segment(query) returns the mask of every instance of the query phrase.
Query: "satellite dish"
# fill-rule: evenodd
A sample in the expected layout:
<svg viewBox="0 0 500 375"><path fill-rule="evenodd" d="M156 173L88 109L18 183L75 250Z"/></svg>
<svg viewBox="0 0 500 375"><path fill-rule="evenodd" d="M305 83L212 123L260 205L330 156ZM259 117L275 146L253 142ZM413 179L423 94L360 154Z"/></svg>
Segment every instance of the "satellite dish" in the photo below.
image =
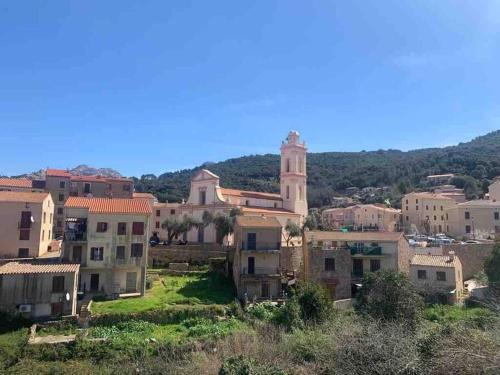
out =
<svg viewBox="0 0 500 375"><path fill-rule="evenodd" d="M69 302L71 298L70 299L70 294L68 293L66 293L65 297L67 302Z"/></svg>

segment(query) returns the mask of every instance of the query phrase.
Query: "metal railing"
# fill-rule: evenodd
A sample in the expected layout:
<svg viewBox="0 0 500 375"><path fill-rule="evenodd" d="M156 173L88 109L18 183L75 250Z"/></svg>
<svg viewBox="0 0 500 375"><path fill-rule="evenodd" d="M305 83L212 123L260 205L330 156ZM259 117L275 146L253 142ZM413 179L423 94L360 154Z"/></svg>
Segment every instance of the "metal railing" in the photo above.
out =
<svg viewBox="0 0 500 375"><path fill-rule="evenodd" d="M281 242L259 242L261 241L253 242L247 242L243 241L241 245L241 249L244 250L256 250L260 251L271 250L280 250L281 248Z"/></svg>
<svg viewBox="0 0 500 375"><path fill-rule="evenodd" d="M249 269L245 267L244 269L243 267L243 274L246 275L274 275L279 274L281 273L279 268L271 267L254 267L253 272L250 272L253 270L247 270Z"/></svg>
<svg viewBox="0 0 500 375"><path fill-rule="evenodd" d="M66 242L86 241L87 239L87 232L85 231L74 230L70 229L66 229L64 233L64 238Z"/></svg>
<svg viewBox="0 0 500 375"><path fill-rule="evenodd" d="M382 254L382 247L378 246L365 246L361 247L350 247L351 253L351 255L358 255L377 256L381 256Z"/></svg>

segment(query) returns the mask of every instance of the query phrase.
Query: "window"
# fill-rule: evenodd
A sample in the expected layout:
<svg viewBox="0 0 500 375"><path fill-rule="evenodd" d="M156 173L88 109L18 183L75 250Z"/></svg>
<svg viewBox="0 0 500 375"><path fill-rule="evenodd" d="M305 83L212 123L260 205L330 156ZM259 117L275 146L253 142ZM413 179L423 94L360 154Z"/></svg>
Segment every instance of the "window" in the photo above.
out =
<svg viewBox="0 0 500 375"><path fill-rule="evenodd" d="M299 158L299 173L303 173L304 171L304 160L301 158Z"/></svg>
<svg viewBox="0 0 500 375"><path fill-rule="evenodd" d="M290 172L290 159L286 159L286 172Z"/></svg>
<svg viewBox="0 0 500 375"><path fill-rule="evenodd" d="M249 206L250 205L250 201L248 200L246 200L245 203L246 206Z"/></svg>
<svg viewBox="0 0 500 375"><path fill-rule="evenodd" d="M62 213L64 212L62 207L59 207L57 210L57 214L60 215L64 214Z"/></svg>
<svg viewBox="0 0 500 375"><path fill-rule="evenodd" d="M335 271L335 259L333 258L325 258L324 261L325 262L324 267L325 267L324 270L327 271Z"/></svg>
<svg viewBox="0 0 500 375"><path fill-rule="evenodd" d="M30 240L30 229L20 229L19 241L20 240L26 241Z"/></svg>
<svg viewBox="0 0 500 375"><path fill-rule="evenodd" d="M286 199L290 199L290 186L287 185L286 188Z"/></svg>
<svg viewBox="0 0 500 375"><path fill-rule="evenodd" d="M21 219L19 228L23 229L27 229L31 228L32 224L32 215L31 211L22 211L21 214Z"/></svg>
<svg viewBox="0 0 500 375"><path fill-rule="evenodd" d="M46 222L46 212L43 212L43 224L47 223Z"/></svg>
<svg viewBox="0 0 500 375"><path fill-rule="evenodd" d="M417 275L418 279L427 279L427 274L426 270L417 270Z"/></svg>
<svg viewBox="0 0 500 375"><path fill-rule="evenodd" d="M51 239L52 239L51 230L49 230L49 233L48 238Z"/></svg>
<svg viewBox="0 0 500 375"><path fill-rule="evenodd" d="M470 218L470 212L465 212L465 216L464 214L466 220L469 220Z"/></svg>
<svg viewBox="0 0 500 375"><path fill-rule="evenodd" d="M199 204L201 205L205 205L206 203L206 191L200 191L199 194Z"/></svg>
<svg viewBox="0 0 500 375"><path fill-rule="evenodd" d="M444 210L443 206L440 206L440 210L443 211Z"/></svg>
<svg viewBox="0 0 500 375"><path fill-rule="evenodd" d="M406 211L409 211L409 207L407 205L406 207Z"/></svg>
<svg viewBox="0 0 500 375"><path fill-rule="evenodd" d="M128 193L131 189L131 186L127 184L123 185L123 191L127 191Z"/></svg>
<svg viewBox="0 0 500 375"><path fill-rule="evenodd" d="M303 187L301 186L299 186L299 200L303 200Z"/></svg>
<svg viewBox="0 0 500 375"><path fill-rule="evenodd" d="M437 271L436 274L437 281L446 281L446 273L441 271Z"/></svg>
<svg viewBox="0 0 500 375"><path fill-rule="evenodd" d="M276 203L274 203L274 208L278 208L278 204Z"/></svg>
<svg viewBox="0 0 500 375"><path fill-rule="evenodd" d="M156 216L159 217L161 216L161 212L158 208L156 211Z"/></svg>
<svg viewBox="0 0 500 375"><path fill-rule="evenodd" d="M65 181L60 181L59 185L60 187L60 189L65 189L66 185Z"/></svg>
<svg viewBox="0 0 500 375"><path fill-rule="evenodd" d="M65 277L63 276L54 276L52 280L52 293L63 293L64 291Z"/></svg>
<svg viewBox="0 0 500 375"><path fill-rule="evenodd" d="M125 246L117 246L116 249L116 259L125 259Z"/></svg>
<svg viewBox="0 0 500 375"><path fill-rule="evenodd" d="M438 220L437 219L437 216L435 214L434 216L434 221Z"/></svg>
<svg viewBox="0 0 500 375"><path fill-rule="evenodd" d="M102 261L103 259L103 252L104 248L102 247L92 247L91 250L90 259L94 261Z"/></svg>
<svg viewBox="0 0 500 375"><path fill-rule="evenodd" d="M41 239L43 242L45 239L45 232L46 231L42 230L42 234Z"/></svg>
<svg viewBox="0 0 500 375"><path fill-rule="evenodd" d="M436 211L436 206L433 206L433 211Z"/></svg>
<svg viewBox="0 0 500 375"><path fill-rule="evenodd" d="M64 201L64 194L59 194L58 199L60 202Z"/></svg>
<svg viewBox="0 0 500 375"><path fill-rule="evenodd" d="M416 199L416 204L420 203L419 202L419 201L420 200Z"/></svg>
<svg viewBox="0 0 500 375"><path fill-rule="evenodd" d="M176 214L176 210L175 209L171 209L170 212L171 215L175 215Z"/></svg>
<svg viewBox="0 0 500 375"><path fill-rule="evenodd" d="M381 263L379 259L371 259L370 262L370 270L371 272L375 272L381 269Z"/></svg>
<svg viewBox="0 0 500 375"><path fill-rule="evenodd" d="M498 212L494 212L494 220L499 220L500 218L500 213Z"/></svg>
<svg viewBox="0 0 500 375"><path fill-rule="evenodd" d="M144 223L142 222L133 222L132 234L135 235L144 235Z"/></svg>
<svg viewBox="0 0 500 375"><path fill-rule="evenodd" d="M53 215L51 212L50 214L49 218L50 216L49 223L52 224L53 220Z"/></svg>
<svg viewBox="0 0 500 375"><path fill-rule="evenodd" d="M105 222L99 222L97 223L96 232L101 233L106 232L108 227L108 224Z"/></svg>
<svg viewBox="0 0 500 375"><path fill-rule="evenodd" d="M126 227L127 227L126 223L122 222L119 222L118 225L117 230L117 234L120 235L126 235Z"/></svg>
<svg viewBox="0 0 500 375"><path fill-rule="evenodd" d="M409 221L409 216L406 216L406 221Z"/></svg>
<svg viewBox="0 0 500 375"><path fill-rule="evenodd" d="M409 200L407 198L406 200L406 204L409 204Z"/></svg>
<svg viewBox="0 0 500 375"><path fill-rule="evenodd" d="M416 209L417 212L419 210L419 206L417 204Z"/></svg>
<svg viewBox="0 0 500 375"><path fill-rule="evenodd" d="M471 227L470 225L466 225L465 228L465 230L466 234L470 234L471 232Z"/></svg>
<svg viewBox="0 0 500 375"><path fill-rule="evenodd" d="M450 219L449 218L449 216L447 212L446 214L446 220Z"/></svg>
<svg viewBox="0 0 500 375"><path fill-rule="evenodd" d="M143 244L141 243L133 243L131 246L131 257L135 258L139 258L142 257L143 253Z"/></svg>
<svg viewBox="0 0 500 375"><path fill-rule="evenodd" d="M158 229L160 228L160 222L158 221L156 221L155 228Z"/></svg>
<svg viewBox="0 0 500 375"><path fill-rule="evenodd" d="M85 183L84 186L84 194L90 194L91 192L91 184L89 183Z"/></svg>
<svg viewBox="0 0 500 375"><path fill-rule="evenodd" d="M29 257L29 248L19 248L18 251L18 257L21 258L25 258Z"/></svg>
<svg viewBox="0 0 500 375"><path fill-rule="evenodd" d="M429 210L429 206L427 204L426 206L426 210Z"/></svg>
<svg viewBox="0 0 500 375"><path fill-rule="evenodd" d="M57 220L56 225L58 228L62 228L63 224L62 226L62 221L61 220Z"/></svg>

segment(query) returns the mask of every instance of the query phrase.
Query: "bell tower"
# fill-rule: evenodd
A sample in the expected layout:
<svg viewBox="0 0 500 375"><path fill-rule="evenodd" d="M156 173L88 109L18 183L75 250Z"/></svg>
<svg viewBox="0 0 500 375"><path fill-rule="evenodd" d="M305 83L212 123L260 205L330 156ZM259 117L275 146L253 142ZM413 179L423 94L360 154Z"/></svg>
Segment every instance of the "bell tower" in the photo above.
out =
<svg viewBox="0 0 500 375"><path fill-rule="evenodd" d="M283 201L283 207L294 212L300 214L303 219L308 215L307 190L307 181L306 158L307 150L305 142L300 142L300 134L296 131L291 131L285 141L283 141L281 148L281 172L280 176L281 194Z"/></svg>

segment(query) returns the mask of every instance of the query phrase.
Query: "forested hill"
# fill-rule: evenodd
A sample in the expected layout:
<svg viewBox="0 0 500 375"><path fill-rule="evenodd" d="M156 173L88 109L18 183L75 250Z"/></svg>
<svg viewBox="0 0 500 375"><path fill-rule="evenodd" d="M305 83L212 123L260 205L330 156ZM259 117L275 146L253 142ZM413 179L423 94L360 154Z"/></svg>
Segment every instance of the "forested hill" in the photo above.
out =
<svg viewBox="0 0 500 375"><path fill-rule="evenodd" d="M449 147L423 149L405 152L394 150L381 150L380 151L308 153L308 197L311 208L328 205L332 196L350 186L362 188L368 186L390 186L401 193L414 188L424 187L424 177L430 174L453 173L469 176L466 180L470 189L474 189L474 184L480 191L494 177L500 175L500 130L477 138L469 142ZM188 196L190 178L201 168L205 167L221 177L221 185L230 188L261 191L279 192L279 156L268 154L241 157L177 172L167 173L157 177L153 175L144 175L136 181L136 190L155 193L163 201L167 200L173 202L180 201Z"/></svg>

